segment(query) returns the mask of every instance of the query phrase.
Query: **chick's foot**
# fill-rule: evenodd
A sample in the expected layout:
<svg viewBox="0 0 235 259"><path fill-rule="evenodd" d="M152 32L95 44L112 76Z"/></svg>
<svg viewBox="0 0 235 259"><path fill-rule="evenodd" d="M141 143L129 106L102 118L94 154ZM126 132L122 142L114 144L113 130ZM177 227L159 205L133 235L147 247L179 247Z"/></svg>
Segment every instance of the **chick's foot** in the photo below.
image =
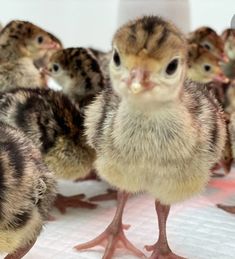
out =
<svg viewBox="0 0 235 259"><path fill-rule="evenodd" d="M235 214L235 206L224 205L222 204L217 204L217 207L229 213L234 214Z"/></svg>
<svg viewBox="0 0 235 259"><path fill-rule="evenodd" d="M150 259L184 259L184 258L177 255L172 252L168 244L166 230L166 222L169 214L170 208L170 206L161 204L159 201L155 201L155 206L158 218L159 234L158 240L155 245L149 246L145 246L146 251L153 251L152 255L151 255Z"/></svg>
<svg viewBox="0 0 235 259"><path fill-rule="evenodd" d="M3 259L20 259L24 257L30 250L33 246L35 244L36 240L35 241L28 245L22 248L17 249L14 253L10 254L9 254Z"/></svg>
<svg viewBox="0 0 235 259"><path fill-rule="evenodd" d="M98 206L95 204L90 202L84 201L85 196L86 195L82 194L71 196L64 196L60 194L58 194L54 203L54 205L62 214L66 213L66 209L69 208L81 208L94 209Z"/></svg>
<svg viewBox="0 0 235 259"><path fill-rule="evenodd" d="M117 200L118 192L115 190L111 189L107 189L107 193L91 197L90 199L89 197L89 201L102 201Z"/></svg>
<svg viewBox="0 0 235 259"><path fill-rule="evenodd" d="M101 246L105 247L105 251L103 256L102 259L111 259L113 256L116 248L122 248L127 250L133 254L140 258L146 258L144 254L131 243L126 237L123 230L129 228L129 226L123 225L122 222L122 218L123 212L128 196L128 194L124 193L118 193L118 206L113 220L109 226L108 226L104 232L94 239L93 240L83 244L75 246L75 249L79 251L81 250L85 250L96 246Z"/></svg>
<svg viewBox="0 0 235 259"><path fill-rule="evenodd" d="M153 251L152 255L151 255L150 259L186 259L184 258L179 256L173 253L167 245L163 243L158 242L154 245L150 246L145 246L145 249L148 251Z"/></svg>

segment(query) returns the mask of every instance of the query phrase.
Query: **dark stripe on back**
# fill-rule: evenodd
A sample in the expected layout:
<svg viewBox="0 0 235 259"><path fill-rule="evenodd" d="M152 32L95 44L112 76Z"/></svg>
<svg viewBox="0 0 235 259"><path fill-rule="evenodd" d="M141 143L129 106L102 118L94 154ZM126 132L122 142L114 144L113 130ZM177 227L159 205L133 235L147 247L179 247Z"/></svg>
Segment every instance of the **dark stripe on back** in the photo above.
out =
<svg viewBox="0 0 235 259"><path fill-rule="evenodd" d="M12 141L10 142L0 142L1 146L3 146L8 155L11 165L12 166L14 167L14 172L13 177L18 180L22 180L20 179L22 178L25 165L24 161L24 157L22 154L22 152L18 145ZM18 181L17 181L18 183L20 182Z"/></svg>
<svg viewBox="0 0 235 259"><path fill-rule="evenodd" d="M17 229L24 227L31 218L31 212L27 211L25 211L25 212L17 214L14 215L12 220L8 225L10 228Z"/></svg>
<svg viewBox="0 0 235 259"><path fill-rule="evenodd" d="M5 196L5 193L6 189L4 176L5 172L1 159L0 161L0 219L2 219L3 215L3 204Z"/></svg>

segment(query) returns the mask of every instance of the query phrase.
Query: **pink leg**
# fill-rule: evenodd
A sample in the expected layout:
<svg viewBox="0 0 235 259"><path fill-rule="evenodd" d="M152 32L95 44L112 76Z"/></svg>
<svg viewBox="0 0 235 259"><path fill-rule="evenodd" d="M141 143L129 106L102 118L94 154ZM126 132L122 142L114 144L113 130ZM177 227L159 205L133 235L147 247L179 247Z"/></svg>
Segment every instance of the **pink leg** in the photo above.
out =
<svg viewBox="0 0 235 259"><path fill-rule="evenodd" d="M10 254L9 254L3 259L20 259L24 257L29 251L33 246L35 244L36 240L35 241L31 243L32 244L26 246L22 248L17 249L14 253Z"/></svg>
<svg viewBox="0 0 235 259"><path fill-rule="evenodd" d="M89 198L89 201L102 201L117 200L117 198L118 192L115 190L111 189L107 189L107 193L99 195Z"/></svg>
<svg viewBox="0 0 235 259"><path fill-rule="evenodd" d="M87 176L83 178L79 178L74 181L76 182L80 182L89 180L93 180L100 181L100 179L98 175L97 174L96 170L91 170L88 176Z"/></svg>
<svg viewBox="0 0 235 259"><path fill-rule="evenodd" d="M230 206L221 204L217 204L217 207L229 213L234 214L235 214L235 206Z"/></svg>
<svg viewBox="0 0 235 259"><path fill-rule="evenodd" d="M71 196L69 197L58 194L54 203L54 205L62 214L66 213L66 209L69 208L83 208L94 209L98 206L96 204L84 201L83 198L84 200L85 195L83 194Z"/></svg>
<svg viewBox="0 0 235 259"><path fill-rule="evenodd" d="M151 246L145 246L146 250L149 251L153 251L152 255L151 255L150 259L183 259L183 257L181 257L173 253L169 247L167 239L166 228L166 224L167 218L169 214L170 208L170 206L164 205L163 206L160 202L156 201L155 204L157 214L158 218L159 233L159 237L157 243Z"/></svg>
<svg viewBox="0 0 235 259"><path fill-rule="evenodd" d="M97 246L105 246L105 251L103 256L102 259L111 259L114 254L116 248L123 248L128 250L135 255L139 257L145 258L145 255L132 244L126 237L123 230L127 227L122 224L122 217L125 205L128 198L128 194L124 192L118 192L118 204L117 208L116 213L113 220L103 233L91 241L80 245L75 246L75 249L79 251L82 250L88 249Z"/></svg>

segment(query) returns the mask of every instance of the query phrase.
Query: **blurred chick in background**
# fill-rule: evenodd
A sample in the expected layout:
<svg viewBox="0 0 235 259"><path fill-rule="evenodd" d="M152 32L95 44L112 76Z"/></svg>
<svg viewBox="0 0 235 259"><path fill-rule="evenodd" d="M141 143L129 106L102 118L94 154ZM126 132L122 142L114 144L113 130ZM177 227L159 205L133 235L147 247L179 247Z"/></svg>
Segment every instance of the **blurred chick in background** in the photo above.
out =
<svg viewBox="0 0 235 259"><path fill-rule="evenodd" d="M13 20L4 27L0 33L0 63L12 61L16 59L23 57L30 57L34 61L41 59L49 50L53 50L61 48L61 44L59 40L54 36L35 25L29 22L17 20Z"/></svg>
<svg viewBox="0 0 235 259"><path fill-rule="evenodd" d="M74 105L63 93L44 89L16 89L0 94L0 120L4 121L9 124L21 130L26 136L30 138L33 142L40 150L44 161L55 174L57 178L71 179L82 178L89 174L90 170L94 169L93 164L96 154L94 149L87 145L84 133L84 120L83 113L79 110L78 106ZM70 197L66 197L62 195L58 195L56 200L55 205L62 213L65 212L67 207L78 207L95 208L96 205L83 200L85 195L78 195Z"/></svg>
<svg viewBox="0 0 235 259"><path fill-rule="evenodd" d="M220 36L216 33L216 31L209 27L204 27L206 26L202 27L201 27L190 33L189 32L188 38L188 42L189 44L194 43L198 44L202 46L211 52L212 54L221 59L221 60L226 62L228 59L224 51L224 43Z"/></svg>
<svg viewBox="0 0 235 259"><path fill-rule="evenodd" d="M50 76L62 87L62 91L82 109L92 102L97 94L104 89L105 84L105 80L99 64L97 60L89 50L84 48L69 48L56 51L50 58L49 62L44 70L45 73Z"/></svg>
<svg viewBox="0 0 235 259"><path fill-rule="evenodd" d="M9 253L4 259L20 259L29 251L36 241L43 227L44 223L47 219L56 195L56 190L54 177L43 162L40 152L24 134L18 130L4 123L0 122L0 134L1 138L0 143L0 253Z"/></svg>
<svg viewBox="0 0 235 259"><path fill-rule="evenodd" d="M47 79L38 68L48 62L48 59L56 49L61 48L61 43L56 37L33 24L25 21L14 20L5 26L0 33L0 90L5 91L14 87L46 87L47 83Z"/></svg>

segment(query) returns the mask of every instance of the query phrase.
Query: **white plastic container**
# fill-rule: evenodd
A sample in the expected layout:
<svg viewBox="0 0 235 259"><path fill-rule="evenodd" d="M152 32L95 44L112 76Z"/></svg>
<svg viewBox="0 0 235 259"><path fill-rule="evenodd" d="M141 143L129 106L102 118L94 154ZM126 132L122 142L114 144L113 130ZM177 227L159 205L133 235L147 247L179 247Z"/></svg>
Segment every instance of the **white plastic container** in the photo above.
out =
<svg viewBox="0 0 235 259"><path fill-rule="evenodd" d="M119 4L118 17L118 25L121 25L131 19L144 15L158 15L171 21L175 23L182 31L186 33L190 31L191 24L190 17L190 7L189 0L120 0Z"/></svg>

